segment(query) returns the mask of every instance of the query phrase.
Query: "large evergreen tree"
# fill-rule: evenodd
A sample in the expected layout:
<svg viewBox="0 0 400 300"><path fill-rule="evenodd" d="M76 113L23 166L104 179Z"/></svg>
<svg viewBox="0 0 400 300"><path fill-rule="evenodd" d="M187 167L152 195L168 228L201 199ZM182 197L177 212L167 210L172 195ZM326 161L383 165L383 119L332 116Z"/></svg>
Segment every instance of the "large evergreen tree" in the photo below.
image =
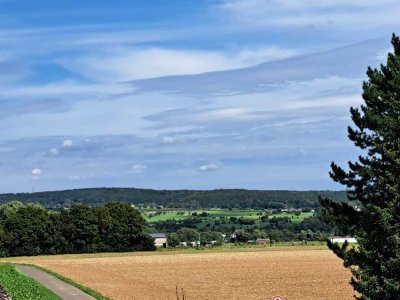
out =
<svg viewBox="0 0 400 300"><path fill-rule="evenodd" d="M400 299L400 42L399 38L393 34L392 41L394 52L388 54L386 65L381 65L379 69L367 68L368 80L363 83L363 92L362 96L365 102L360 108L350 108L351 116L355 126L348 128L348 138L363 151L357 161L348 163L349 168L345 170L332 162L330 174L333 180L347 186L349 200L353 200L360 208L356 209L354 205L334 202L327 199L321 200L324 219L329 223L335 226L343 234L351 234L357 238L359 244L355 247L351 247L346 243L341 246L328 242L328 246L337 255L344 260L344 265L352 270L353 277L350 283L359 294L358 299Z"/></svg>

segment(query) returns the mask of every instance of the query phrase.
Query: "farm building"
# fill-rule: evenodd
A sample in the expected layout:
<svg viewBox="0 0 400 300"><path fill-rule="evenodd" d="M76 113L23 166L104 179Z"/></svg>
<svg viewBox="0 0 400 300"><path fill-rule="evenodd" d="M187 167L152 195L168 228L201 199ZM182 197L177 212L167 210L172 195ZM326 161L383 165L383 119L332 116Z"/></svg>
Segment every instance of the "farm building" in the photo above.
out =
<svg viewBox="0 0 400 300"><path fill-rule="evenodd" d="M332 243L344 243L346 241L349 243L357 243L357 242L356 238L350 237L334 237L330 238L330 240Z"/></svg>
<svg viewBox="0 0 400 300"><path fill-rule="evenodd" d="M268 238L260 238L256 239L255 243L258 244L266 244L270 243L270 239Z"/></svg>
<svg viewBox="0 0 400 300"><path fill-rule="evenodd" d="M166 248L167 246L167 236L165 234L161 233L156 233L154 234L150 234L151 237L155 239L154 244L156 247L162 247Z"/></svg>

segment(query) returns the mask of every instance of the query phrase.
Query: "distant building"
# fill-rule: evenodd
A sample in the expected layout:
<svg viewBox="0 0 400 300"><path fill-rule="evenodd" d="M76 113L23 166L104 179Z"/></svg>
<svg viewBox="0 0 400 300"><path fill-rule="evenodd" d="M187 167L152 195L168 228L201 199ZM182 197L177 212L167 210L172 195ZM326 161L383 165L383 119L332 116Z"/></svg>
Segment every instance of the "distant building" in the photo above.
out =
<svg viewBox="0 0 400 300"><path fill-rule="evenodd" d="M260 238L256 239L255 243L258 244L266 244L270 243L270 239L268 238Z"/></svg>
<svg viewBox="0 0 400 300"><path fill-rule="evenodd" d="M344 243L346 241L349 243L357 243L357 242L356 238L350 237L334 237L330 238L330 240L332 243Z"/></svg>
<svg viewBox="0 0 400 300"><path fill-rule="evenodd" d="M165 234L161 233L156 233L154 234L150 234L151 237L155 239L154 244L156 247L162 247L166 248L168 244L167 243L167 236Z"/></svg>
<svg viewBox="0 0 400 300"><path fill-rule="evenodd" d="M199 246L201 245L200 241L185 242L184 240L184 242L180 242L179 245L183 247L191 246L194 247Z"/></svg>
<svg viewBox="0 0 400 300"><path fill-rule="evenodd" d="M206 245L213 245L217 244L217 241L215 240L209 240L211 241L206 241Z"/></svg>

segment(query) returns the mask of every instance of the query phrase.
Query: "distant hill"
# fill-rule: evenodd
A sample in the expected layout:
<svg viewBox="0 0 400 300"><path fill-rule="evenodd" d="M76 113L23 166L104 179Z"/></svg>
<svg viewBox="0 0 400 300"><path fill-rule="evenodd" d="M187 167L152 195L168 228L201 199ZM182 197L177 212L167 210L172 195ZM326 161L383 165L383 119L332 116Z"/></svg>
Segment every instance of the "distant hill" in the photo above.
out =
<svg viewBox="0 0 400 300"><path fill-rule="evenodd" d="M56 209L76 204L84 204L92 206L101 205L110 201L119 201L136 205L141 204L190 209L213 208L252 208L261 209L268 208L272 209L295 208L319 208L318 197L326 197L336 201L346 201L346 192L342 191L270 191L235 189L224 189L200 191L201 190L160 190L129 188L87 188L70 190L29 193L5 194L0 194L0 204L15 200L23 202L29 202L38 203L48 208Z"/></svg>

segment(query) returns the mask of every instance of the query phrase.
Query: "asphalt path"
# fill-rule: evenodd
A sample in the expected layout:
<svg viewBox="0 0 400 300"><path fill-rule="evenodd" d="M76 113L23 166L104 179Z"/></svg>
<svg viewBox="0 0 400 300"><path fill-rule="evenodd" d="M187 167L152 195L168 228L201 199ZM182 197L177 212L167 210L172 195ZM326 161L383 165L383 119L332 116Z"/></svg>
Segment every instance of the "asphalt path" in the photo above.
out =
<svg viewBox="0 0 400 300"><path fill-rule="evenodd" d="M46 272L36 268L28 266L22 265L17 265L16 268L18 270L30 277L44 286L65 300L96 300L95 298L85 293L79 289L53 276Z"/></svg>

